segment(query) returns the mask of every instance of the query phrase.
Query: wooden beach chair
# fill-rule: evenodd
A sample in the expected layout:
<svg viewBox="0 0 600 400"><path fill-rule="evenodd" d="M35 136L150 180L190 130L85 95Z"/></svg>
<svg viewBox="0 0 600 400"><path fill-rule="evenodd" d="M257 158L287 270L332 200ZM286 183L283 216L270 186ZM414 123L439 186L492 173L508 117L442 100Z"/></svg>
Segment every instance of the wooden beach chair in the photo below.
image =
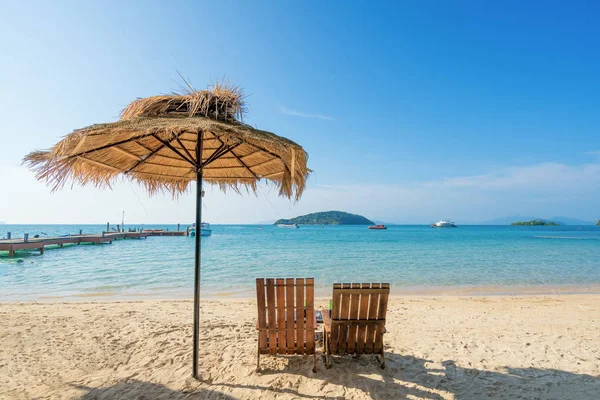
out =
<svg viewBox="0 0 600 400"><path fill-rule="evenodd" d="M353 355L372 354L381 356L381 360L378 359L382 369L386 368L383 347L383 335L385 331L386 316L390 285L386 283L361 283L343 283L333 285L332 313L330 318L328 310L323 310L324 332L324 338L327 368L331 367L331 355Z"/></svg>
<svg viewBox="0 0 600 400"><path fill-rule="evenodd" d="M313 372L316 372L315 330L317 325L314 308L314 278L302 278L272 279L256 278L258 313L257 327L258 333L258 346L257 371L260 371L260 354L281 355L313 355Z"/></svg>

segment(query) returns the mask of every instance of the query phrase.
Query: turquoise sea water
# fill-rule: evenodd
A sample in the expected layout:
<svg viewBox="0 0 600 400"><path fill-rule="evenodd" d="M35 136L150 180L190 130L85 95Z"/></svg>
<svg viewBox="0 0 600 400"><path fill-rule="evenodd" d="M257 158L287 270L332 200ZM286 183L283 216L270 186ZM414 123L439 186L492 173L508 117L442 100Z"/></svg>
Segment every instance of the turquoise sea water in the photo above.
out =
<svg viewBox="0 0 600 400"><path fill-rule="evenodd" d="M298 229L283 229L272 226L244 225L213 225L213 236L202 238L202 295L253 295L255 277L314 277L318 287L325 291L334 282L354 282L387 281L398 292L410 288L498 286L581 285L600 285L600 227L588 226L536 227L482 226L461 226L456 229L433 229L427 226L391 226L385 231L372 231L363 226L303 226ZM47 249L43 256L37 251L17 252L15 258L9 258L7 252L0 252L0 301L59 299L80 299L84 296L152 296L166 298L192 296L194 239L185 237L152 237L145 240L119 240L111 244L70 246L60 249ZM0 225L0 239L10 230L14 237L22 237L23 233L57 235L76 232L97 233L102 231L104 225ZM154 225L145 227L177 229L175 225Z"/></svg>

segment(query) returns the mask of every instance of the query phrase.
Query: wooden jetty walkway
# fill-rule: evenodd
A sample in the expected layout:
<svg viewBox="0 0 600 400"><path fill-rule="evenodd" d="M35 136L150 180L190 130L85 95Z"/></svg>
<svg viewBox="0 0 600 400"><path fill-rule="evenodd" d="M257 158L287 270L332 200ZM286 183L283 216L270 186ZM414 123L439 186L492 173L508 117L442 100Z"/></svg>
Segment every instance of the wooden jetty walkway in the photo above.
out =
<svg viewBox="0 0 600 400"><path fill-rule="evenodd" d="M8 251L10 257L14 256L15 251L22 250L39 250L42 255L46 246L51 246L55 245L61 247L65 244L78 244L86 243L91 244L110 243L114 240L120 239L143 238L150 236L187 236L187 231L142 230L137 232L104 232L101 234L79 234L55 237L22 238L6 239L0 239L0 251Z"/></svg>
<svg viewBox="0 0 600 400"><path fill-rule="evenodd" d="M145 233L146 233L150 236L187 236L189 235L189 231L183 231L179 230L177 231L168 231L159 229L157 230L143 230L140 232Z"/></svg>

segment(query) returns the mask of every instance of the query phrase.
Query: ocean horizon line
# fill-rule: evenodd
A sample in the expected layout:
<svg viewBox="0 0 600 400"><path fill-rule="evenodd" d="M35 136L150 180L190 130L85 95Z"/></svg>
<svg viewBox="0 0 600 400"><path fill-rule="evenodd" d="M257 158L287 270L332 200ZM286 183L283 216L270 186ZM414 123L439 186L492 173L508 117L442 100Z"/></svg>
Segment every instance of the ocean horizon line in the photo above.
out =
<svg viewBox="0 0 600 400"><path fill-rule="evenodd" d="M97 226L106 225L106 222L102 223L92 223L88 222L82 223L50 223L11 223L5 222L0 225L23 226ZM145 225L149 226L153 225L162 226L175 226L179 225L184 226L190 226L194 223L170 223L155 222L147 223L126 222L124 226L130 226L134 225L139 226ZM383 222L379 221L378 223L388 226L429 226L432 222L415 223L387 222ZM276 225L275 222L271 223L246 223L242 222L236 223L230 223L210 222L211 225L227 225L234 226L238 225L257 226L261 226ZM463 226L510 226L510 223L496 224L468 222L469 223L463 223L457 222L458 225ZM296 225L309 226L367 226L370 224L303 224L299 223ZM560 226L578 227L576 226L597 226L591 223L581 224L568 224L564 223ZM111 228L118 224L110 222ZM520 226L524 227L528 226Z"/></svg>

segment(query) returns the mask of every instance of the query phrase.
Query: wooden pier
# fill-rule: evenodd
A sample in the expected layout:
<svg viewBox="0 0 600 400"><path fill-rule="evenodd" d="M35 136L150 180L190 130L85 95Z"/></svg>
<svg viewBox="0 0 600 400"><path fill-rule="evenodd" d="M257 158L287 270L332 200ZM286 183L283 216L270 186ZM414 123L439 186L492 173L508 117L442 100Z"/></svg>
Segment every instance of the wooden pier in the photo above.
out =
<svg viewBox="0 0 600 400"><path fill-rule="evenodd" d="M150 236L188 236L189 234L188 230L184 231L179 231L181 230L175 231L155 230L142 230L142 233L146 233Z"/></svg>
<svg viewBox="0 0 600 400"><path fill-rule="evenodd" d="M5 239L0 239L0 251L8 251L10 257L14 256L15 251L22 250L39 250L42 255L46 246L54 246L63 247L64 244L74 244L78 245L83 243L91 244L112 243L112 240L137 238L139 239L157 235L150 232L145 232L105 232L102 234L79 234L66 236L54 237L23 238ZM185 231L180 232L185 236Z"/></svg>

